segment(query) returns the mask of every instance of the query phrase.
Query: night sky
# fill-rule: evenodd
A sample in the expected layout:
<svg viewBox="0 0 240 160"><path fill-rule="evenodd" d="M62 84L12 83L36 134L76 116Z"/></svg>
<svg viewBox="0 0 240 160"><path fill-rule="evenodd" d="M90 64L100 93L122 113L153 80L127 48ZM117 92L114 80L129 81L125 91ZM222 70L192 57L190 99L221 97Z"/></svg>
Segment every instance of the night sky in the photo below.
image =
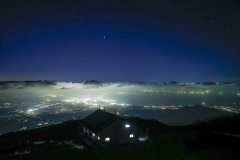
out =
<svg viewBox="0 0 240 160"><path fill-rule="evenodd" d="M54 0L0 0L0 81L13 80L51 80L80 82L86 80L117 81L137 81L154 82L167 81L192 82L221 81L240 82L240 4L237 0L214 0L210 1L176 0L113 0L107 1L101 0L78 0L74 1Z"/></svg>

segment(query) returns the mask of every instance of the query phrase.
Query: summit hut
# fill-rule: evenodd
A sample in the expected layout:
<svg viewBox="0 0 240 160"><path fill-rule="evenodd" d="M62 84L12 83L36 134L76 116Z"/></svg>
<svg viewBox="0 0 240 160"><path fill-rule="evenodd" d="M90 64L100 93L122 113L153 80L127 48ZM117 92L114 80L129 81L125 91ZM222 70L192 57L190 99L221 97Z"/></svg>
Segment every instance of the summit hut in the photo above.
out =
<svg viewBox="0 0 240 160"><path fill-rule="evenodd" d="M110 144L119 144L135 142L145 140L147 139L147 128L133 122L135 121L128 121L128 120L111 113L107 112L104 110L99 109L82 119L82 126L84 134L95 143Z"/></svg>

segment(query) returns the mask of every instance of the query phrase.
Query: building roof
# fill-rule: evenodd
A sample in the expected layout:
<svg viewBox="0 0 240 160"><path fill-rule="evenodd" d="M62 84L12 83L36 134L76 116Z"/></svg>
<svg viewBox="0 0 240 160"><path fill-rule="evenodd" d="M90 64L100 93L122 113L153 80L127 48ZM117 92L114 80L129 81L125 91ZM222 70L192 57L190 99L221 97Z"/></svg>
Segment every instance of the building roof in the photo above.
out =
<svg viewBox="0 0 240 160"><path fill-rule="evenodd" d="M113 122L120 118L121 117L119 117L114 114L98 109L99 110L97 110L86 117L82 120L83 124L90 129L95 133L99 132L101 130Z"/></svg>

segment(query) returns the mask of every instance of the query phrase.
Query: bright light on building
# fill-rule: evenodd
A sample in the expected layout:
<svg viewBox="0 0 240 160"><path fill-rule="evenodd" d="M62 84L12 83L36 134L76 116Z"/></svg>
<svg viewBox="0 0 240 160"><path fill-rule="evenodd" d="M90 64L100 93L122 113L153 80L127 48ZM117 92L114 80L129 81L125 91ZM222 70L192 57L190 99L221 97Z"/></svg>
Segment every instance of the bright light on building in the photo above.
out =
<svg viewBox="0 0 240 160"><path fill-rule="evenodd" d="M125 128L129 128L130 126L131 125L127 124L126 123Z"/></svg>
<svg viewBox="0 0 240 160"><path fill-rule="evenodd" d="M105 142L106 142L110 141L110 137L106 137L108 138L105 138Z"/></svg>
<svg viewBox="0 0 240 160"><path fill-rule="evenodd" d="M130 138L133 138L134 136L134 134L130 134Z"/></svg>
<svg viewBox="0 0 240 160"><path fill-rule="evenodd" d="M94 132L93 134L92 134L94 138L95 136Z"/></svg>
<svg viewBox="0 0 240 160"><path fill-rule="evenodd" d="M100 137L98 135L98 140L100 140Z"/></svg>

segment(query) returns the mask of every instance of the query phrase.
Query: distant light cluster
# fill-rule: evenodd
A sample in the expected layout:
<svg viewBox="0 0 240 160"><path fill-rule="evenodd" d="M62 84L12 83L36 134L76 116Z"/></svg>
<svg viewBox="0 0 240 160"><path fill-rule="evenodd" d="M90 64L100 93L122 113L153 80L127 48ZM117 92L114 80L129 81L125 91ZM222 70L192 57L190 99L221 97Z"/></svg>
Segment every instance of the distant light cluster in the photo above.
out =
<svg viewBox="0 0 240 160"><path fill-rule="evenodd" d="M16 90L12 89L11 91L0 90L0 109L1 109L7 112L0 112L0 119L6 127L2 127L4 132L19 130L23 130L50 125L63 122L63 121L82 118L91 112L99 108L104 109L121 116L128 115L151 117L150 113L156 112L160 112L164 110L173 111L177 111L185 106L191 106L199 104L205 107L211 108L230 113L240 113L240 102L239 98L240 94L240 88L236 85L215 85L211 86L197 85L172 85L148 84L142 85L118 83L111 83L101 86L95 86L84 85L80 83L75 84L73 83L56 83L56 85L50 89L46 87L40 89L32 87L21 90L17 87ZM22 94L17 94L20 90ZM8 126L18 126L14 128Z"/></svg>

